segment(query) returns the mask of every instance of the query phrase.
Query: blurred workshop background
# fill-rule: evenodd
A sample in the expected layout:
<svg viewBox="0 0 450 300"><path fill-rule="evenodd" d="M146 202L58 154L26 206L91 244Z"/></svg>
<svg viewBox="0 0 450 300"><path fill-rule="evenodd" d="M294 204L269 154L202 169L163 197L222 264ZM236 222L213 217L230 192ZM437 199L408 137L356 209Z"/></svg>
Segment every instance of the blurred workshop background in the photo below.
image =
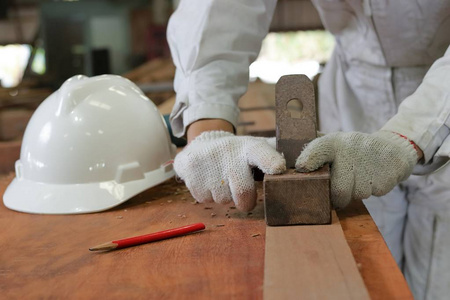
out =
<svg viewBox="0 0 450 300"><path fill-rule="evenodd" d="M14 163L19 157L21 139L27 123L36 107L71 76L81 74L92 76L103 74L116 74L124 76L135 82L160 109L163 114L169 114L175 99L172 81L175 71L166 40L166 28L169 17L176 8L179 1L173 0L67 0L54 1L33 0L0 0L0 174L14 171ZM260 55L250 68L250 83L248 93L244 95L239 104L242 109L242 121L238 133L250 132L257 121L251 119L252 107L273 107L274 95L274 83L284 74L303 73L316 80L333 49L334 38L324 30L317 12L309 0L279 0L269 34L264 41ZM267 122L267 130L273 129L274 124Z"/></svg>

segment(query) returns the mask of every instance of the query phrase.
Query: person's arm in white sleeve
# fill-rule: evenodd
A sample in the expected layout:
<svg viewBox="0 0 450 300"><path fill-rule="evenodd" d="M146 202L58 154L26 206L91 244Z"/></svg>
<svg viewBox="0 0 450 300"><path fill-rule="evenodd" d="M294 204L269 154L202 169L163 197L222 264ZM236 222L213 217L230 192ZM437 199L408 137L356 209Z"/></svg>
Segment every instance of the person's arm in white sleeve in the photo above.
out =
<svg viewBox="0 0 450 300"><path fill-rule="evenodd" d="M257 58L262 42L268 31L276 2L275 0L186 0L181 2L179 7L170 20L168 30L168 39L173 59L177 69L175 79L176 102L171 115L171 123L174 134L179 137L186 135L189 143L175 158L174 167L177 174L186 184L194 198L200 202L214 201L220 203L234 202L237 208L246 211L252 210L256 204L256 191L251 168L256 167L269 174L282 173L285 169L285 159L274 149L274 140L246 136L238 137L231 133L236 126L239 112L237 102L248 87L249 65Z"/></svg>
<svg viewBox="0 0 450 300"><path fill-rule="evenodd" d="M416 91L402 102L396 115L383 126L382 130L396 132L401 134L414 142L424 152L424 159L416 168L417 173L423 173L434 170L447 161L450 154L450 139L448 138L450 133L450 46L443 57L434 62Z"/></svg>
<svg viewBox="0 0 450 300"><path fill-rule="evenodd" d="M344 207L353 199L365 199L372 195L381 196L389 192L400 182L406 179L412 174L413 170L417 173L426 173L434 170L450 159L450 47L449 47L443 57L434 62L416 91L402 102L396 115L387 122L378 132L371 134L356 132L339 132L326 135L311 142L304 150L297 160L296 165L297 170L306 172L314 170L326 163L331 163L331 193L332 201L335 207Z"/></svg>
<svg viewBox="0 0 450 300"><path fill-rule="evenodd" d="M168 27L167 37L176 69L175 83L176 102L170 118L174 135L180 137L186 135L186 128L191 124L197 121L207 119L220 119L231 125L236 127L239 114L237 103L239 99L245 92L248 86L249 66L256 58L260 50L262 41L267 34L276 3L276 0L188 0L180 2L179 6L170 19Z"/></svg>

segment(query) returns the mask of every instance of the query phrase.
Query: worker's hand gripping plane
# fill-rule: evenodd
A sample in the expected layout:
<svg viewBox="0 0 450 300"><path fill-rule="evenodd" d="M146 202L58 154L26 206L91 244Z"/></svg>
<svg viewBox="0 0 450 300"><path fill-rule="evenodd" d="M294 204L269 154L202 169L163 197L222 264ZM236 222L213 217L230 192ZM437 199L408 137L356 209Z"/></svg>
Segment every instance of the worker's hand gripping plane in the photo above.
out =
<svg viewBox="0 0 450 300"><path fill-rule="evenodd" d="M393 132L383 130L370 134L355 132L336 132L317 138L316 111L313 85L305 75L289 75L281 77L276 88L277 116L277 139L236 135L222 131L206 131L196 138L176 156L174 166L177 174L186 184L195 199L200 202L209 202L228 203L233 201L238 209L249 211L256 206L256 190L251 168L256 166L265 173L265 196L266 220L269 225L326 224L330 222L330 207L342 208L349 204L352 199L364 199L372 195L380 196L386 194L398 183L409 177L418 159L418 153L413 145L407 139ZM297 115L291 116L287 106L292 100L300 102L301 110Z"/></svg>

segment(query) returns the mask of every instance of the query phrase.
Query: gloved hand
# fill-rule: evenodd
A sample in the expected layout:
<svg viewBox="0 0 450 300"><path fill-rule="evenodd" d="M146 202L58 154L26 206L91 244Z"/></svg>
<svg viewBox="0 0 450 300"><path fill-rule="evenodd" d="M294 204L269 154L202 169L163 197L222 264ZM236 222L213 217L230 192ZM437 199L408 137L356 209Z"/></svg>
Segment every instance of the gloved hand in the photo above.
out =
<svg viewBox="0 0 450 300"><path fill-rule="evenodd" d="M198 136L175 157L174 167L177 174L185 183L194 198L199 202L210 202L227 203L233 201L238 209L245 211L251 211L256 206L256 190L252 174L251 167L256 166L265 173L270 174L282 173L285 169L285 159L274 149L275 138L271 139L246 136L236 136L231 133L223 131L207 131Z"/></svg>
<svg viewBox="0 0 450 300"><path fill-rule="evenodd" d="M333 205L337 208L343 208L353 199L365 199L372 195L381 196L389 192L400 182L408 178L418 160L418 153L410 141L393 132L385 131L380 131L372 134L353 132L344 133L342 132L332 133L316 139L307 145L296 161L296 169L301 172L313 171L326 163L331 163L331 198Z"/></svg>

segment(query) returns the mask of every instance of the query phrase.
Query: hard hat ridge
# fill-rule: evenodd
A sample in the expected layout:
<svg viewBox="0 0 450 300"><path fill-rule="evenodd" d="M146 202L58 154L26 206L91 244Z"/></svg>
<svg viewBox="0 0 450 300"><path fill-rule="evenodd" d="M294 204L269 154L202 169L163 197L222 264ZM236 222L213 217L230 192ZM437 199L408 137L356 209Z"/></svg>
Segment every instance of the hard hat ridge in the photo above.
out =
<svg viewBox="0 0 450 300"><path fill-rule="evenodd" d="M116 75L100 75L95 77L95 80L90 80L90 78L84 75L77 75L66 80L57 92L60 103L57 111L57 115L63 113L71 113L76 106L87 98L93 96L97 93L103 93L108 90L122 95L125 97L134 92L136 95L140 95L143 100L150 101L135 84L126 78Z"/></svg>

